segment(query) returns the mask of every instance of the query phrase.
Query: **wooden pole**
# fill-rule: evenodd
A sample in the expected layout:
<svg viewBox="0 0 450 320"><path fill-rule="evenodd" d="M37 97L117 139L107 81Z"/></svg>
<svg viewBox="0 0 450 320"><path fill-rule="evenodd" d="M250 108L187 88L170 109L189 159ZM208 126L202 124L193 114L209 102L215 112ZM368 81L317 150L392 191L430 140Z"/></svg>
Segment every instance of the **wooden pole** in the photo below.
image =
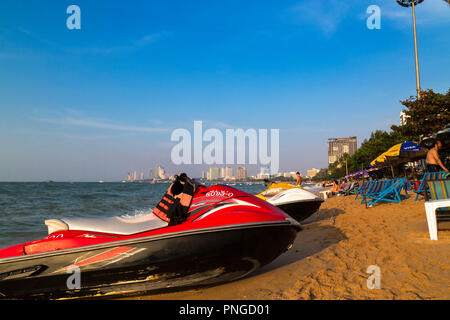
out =
<svg viewBox="0 0 450 320"><path fill-rule="evenodd" d="M416 24L415 9L414 0L412 3L413 23L414 40L415 56L415 61L416 77L416 81L417 99L420 100L421 98L420 77L419 68L418 54L417 37Z"/></svg>
<svg viewBox="0 0 450 320"><path fill-rule="evenodd" d="M365 180L364 167L362 164L362 177L363 175L362 186L360 187L364 187ZM366 194L366 190L363 190L363 200L365 204L365 208L367 209Z"/></svg>
<svg viewBox="0 0 450 320"><path fill-rule="evenodd" d="M346 176L348 176L348 171L347 158L346 161Z"/></svg>

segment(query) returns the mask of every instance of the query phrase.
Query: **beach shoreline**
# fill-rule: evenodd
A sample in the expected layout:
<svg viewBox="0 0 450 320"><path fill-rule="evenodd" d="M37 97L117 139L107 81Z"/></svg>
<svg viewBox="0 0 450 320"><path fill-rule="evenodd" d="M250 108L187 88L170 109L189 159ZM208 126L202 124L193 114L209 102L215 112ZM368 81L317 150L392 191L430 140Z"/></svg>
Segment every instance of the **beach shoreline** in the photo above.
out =
<svg viewBox="0 0 450 320"><path fill-rule="evenodd" d="M229 283L212 287L125 298L136 300L269 300L352 299L450 299L450 235L450 231L440 231L438 241L430 240L427 225L423 200L414 202L414 196L397 204L382 203L368 209L352 196L341 196L327 199L316 213L302 223L303 227L291 249L272 262L246 278ZM368 279L372 274L367 270L372 265L380 268L380 289L368 289Z"/></svg>

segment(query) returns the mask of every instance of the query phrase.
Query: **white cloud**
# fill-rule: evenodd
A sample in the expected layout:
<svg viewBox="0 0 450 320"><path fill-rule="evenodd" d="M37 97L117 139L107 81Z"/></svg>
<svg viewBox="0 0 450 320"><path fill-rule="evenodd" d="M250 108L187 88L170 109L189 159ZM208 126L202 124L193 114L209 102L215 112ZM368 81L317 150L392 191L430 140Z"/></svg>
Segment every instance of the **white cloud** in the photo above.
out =
<svg viewBox="0 0 450 320"><path fill-rule="evenodd" d="M303 21L317 25L321 29L323 33L328 34L334 33L337 29L339 25L345 17L349 9L350 5L342 1L336 0L330 0L326 1L322 0L307 0L291 8L291 11L294 12L297 17Z"/></svg>
<svg viewBox="0 0 450 320"><path fill-rule="evenodd" d="M147 46L153 43L157 40L169 34L168 32L164 31L146 34L136 40L132 40L122 44L99 47L68 47L61 45L61 43L55 41L49 40L36 33L20 27L15 30L18 32L34 41L38 41L46 46L53 48L66 53L85 54L114 54L129 53L138 50Z"/></svg>
<svg viewBox="0 0 450 320"><path fill-rule="evenodd" d="M299 21L317 26L325 35L331 35L338 29L340 24L346 19L351 19L366 20L368 16L366 9L371 4L378 5L381 10L381 19L396 23L395 26L402 28L409 28L412 23L412 9L400 6L395 0L385 1L375 0L366 2L366 4L361 5L361 1L351 0L342 1L340 0L305 0L295 6L290 8L290 12L294 14ZM418 25L430 25L450 22L450 6L442 0L428 0L416 6L416 20Z"/></svg>
<svg viewBox="0 0 450 320"><path fill-rule="evenodd" d="M159 133L168 132L170 128L152 127L134 126L117 124L88 119L78 119L70 117L63 118L34 118L36 121L54 124L63 125L78 126L110 130L131 132L150 133Z"/></svg>

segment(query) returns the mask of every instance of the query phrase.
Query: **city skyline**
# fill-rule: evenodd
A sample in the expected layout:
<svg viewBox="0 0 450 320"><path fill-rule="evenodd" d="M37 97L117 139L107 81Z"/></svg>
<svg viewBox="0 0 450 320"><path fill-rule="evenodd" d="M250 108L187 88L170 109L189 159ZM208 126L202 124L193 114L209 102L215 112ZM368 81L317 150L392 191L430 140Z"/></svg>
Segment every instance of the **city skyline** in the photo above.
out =
<svg viewBox="0 0 450 320"><path fill-rule="evenodd" d="M149 1L122 2L80 0L75 3L81 10L81 30L69 30L66 25L68 3L58 2L27 3L18 1L0 3L0 38L2 42L0 53L0 181L121 181L129 170L149 174L149 168L162 163L167 172L183 172L200 177L210 164L174 165L170 157L172 147L171 134L178 127L192 131L193 121L202 120L205 129L279 129L279 171L288 172L327 167L327 138L356 136L360 143L376 130L389 130L392 124L397 124L402 107L400 101L415 95L415 80L411 13L394 2L357 0L346 1L304 0L243 2L173 1L169 3ZM443 0L427 0L416 9L422 87L443 93L448 90L450 62L444 52L449 52L450 9ZM366 22L370 4L381 8L381 29L368 30ZM249 176L258 174L261 166L245 164Z"/></svg>
<svg viewBox="0 0 450 320"><path fill-rule="evenodd" d="M259 173L255 175L248 175L248 172L245 166L240 166L236 167L236 174L234 174L233 168L229 166L210 166L208 171L201 171L201 176L191 176L191 178L216 181L219 180L227 181L254 180L261 180L269 178L275 178L279 177L295 179L297 171L285 171L287 172L280 171L274 174L270 174L270 170L266 167L260 167ZM149 170L149 175L145 176L144 172L132 171L128 172L126 178L121 182L161 181L172 180L177 173L166 173L164 167L157 165L155 171L152 169ZM307 169L307 174L302 176L307 178L311 178L321 170L313 168L308 170ZM153 173L158 171L158 174Z"/></svg>

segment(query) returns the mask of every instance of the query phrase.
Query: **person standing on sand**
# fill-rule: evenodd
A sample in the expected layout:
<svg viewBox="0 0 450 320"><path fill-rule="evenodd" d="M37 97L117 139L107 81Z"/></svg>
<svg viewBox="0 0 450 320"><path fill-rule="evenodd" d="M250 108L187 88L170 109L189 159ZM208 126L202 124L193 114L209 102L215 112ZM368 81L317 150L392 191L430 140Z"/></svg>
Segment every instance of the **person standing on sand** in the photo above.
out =
<svg viewBox="0 0 450 320"><path fill-rule="evenodd" d="M334 180L333 182L333 186L331 190L330 190L332 194L332 195L336 195L339 191L340 187L340 185L337 180Z"/></svg>
<svg viewBox="0 0 450 320"><path fill-rule="evenodd" d="M302 182L302 178L299 172L296 172L297 179L296 180L296 184L297 186L301 186Z"/></svg>
<svg viewBox="0 0 450 320"><path fill-rule="evenodd" d="M438 152L438 150L442 148L442 141L438 140L437 140L434 147L428 151L426 159L427 172L436 172L441 171L441 167L447 174L449 172L447 168L445 167L440 159Z"/></svg>

